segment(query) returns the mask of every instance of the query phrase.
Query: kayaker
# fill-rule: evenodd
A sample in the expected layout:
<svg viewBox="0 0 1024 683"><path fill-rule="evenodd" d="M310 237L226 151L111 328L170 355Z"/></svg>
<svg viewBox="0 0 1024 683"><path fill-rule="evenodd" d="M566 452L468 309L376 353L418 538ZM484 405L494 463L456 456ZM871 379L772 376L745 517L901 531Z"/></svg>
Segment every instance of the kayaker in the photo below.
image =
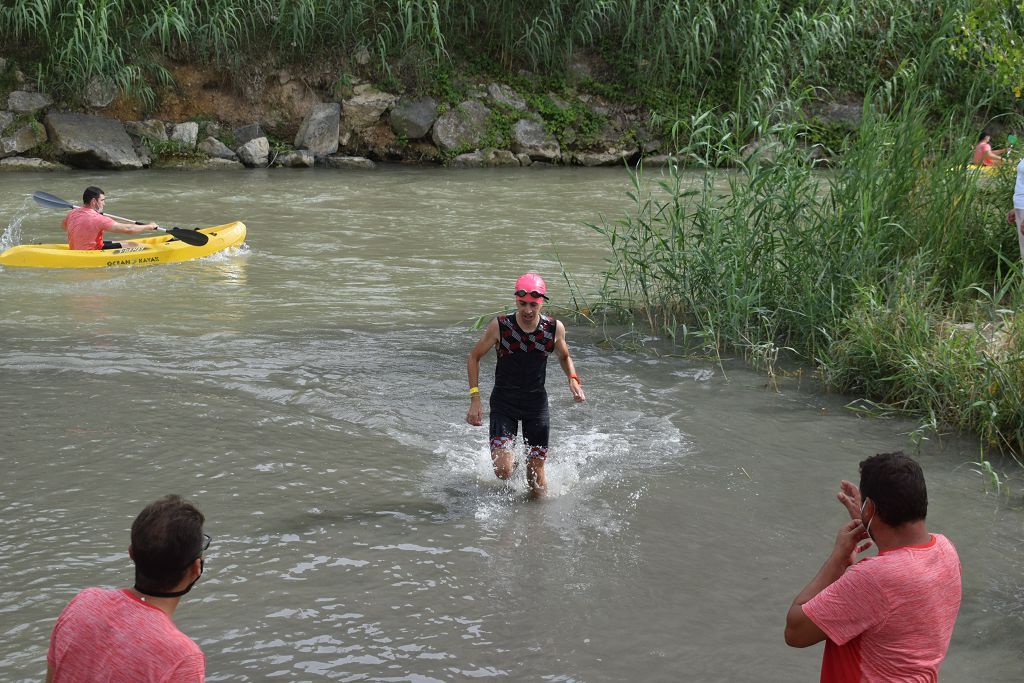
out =
<svg viewBox="0 0 1024 683"><path fill-rule="evenodd" d="M159 227L156 223L138 225L127 223L118 223L112 218L103 214L106 199L103 190L97 187L91 186L85 189L83 195L83 205L71 210L64 219L63 227L67 234L69 248L73 250L90 250L113 249L128 247L144 247L142 243L126 241L104 241L103 232L109 232L133 235L142 233Z"/></svg>
<svg viewBox="0 0 1024 683"><path fill-rule="evenodd" d="M176 495L168 495L147 506L133 521L128 553L135 565L135 583L132 588L112 589L88 588L77 594L61 613L52 631L47 658L47 683L67 681L174 681L178 683L201 683L205 676L205 658L198 645L174 626L172 617L181 597L191 589L203 572L204 555L211 538L203 532L204 516L196 507Z"/></svg>
<svg viewBox="0 0 1024 683"><path fill-rule="evenodd" d="M795 598L786 617L785 642L792 647L807 647L825 640L821 674L821 681L935 681L947 651L962 598L962 575L959 557L951 542L942 535L928 532L925 521L928 503L924 474L918 462L900 452L874 455L860 462L860 487L843 480L837 497L852 518L839 531L832 552L815 577ZM856 555L873 543L879 554L856 561Z"/></svg>
<svg viewBox="0 0 1024 683"><path fill-rule="evenodd" d="M547 358L554 351L568 380L570 391L575 401L582 402L585 396L569 352L563 323L541 313L543 305L547 298L545 281L538 274L526 273L517 280L514 291L516 310L514 314L498 316L488 324L482 337L470 352L467 363L470 392L470 406L465 419L470 425L482 426L483 410L478 384L481 358L493 348L497 354L494 385L490 397L490 439L491 457L495 474L498 478L509 479L517 466L515 452L518 424L522 422L524 440L529 449L527 457L527 481L534 495L539 496L546 492L545 462L549 443L549 408L545 384Z"/></svg>
<svg viewBox="0 0 1024 683"><path fill-rule="evenodd" d="M980 135L976 146L973 153L972 162L977 165L988 166L996 166L1003 163L1003 155L1009 150L1005 149L993 150L990 143L991 139L991 135L984 130Z"/></svg>

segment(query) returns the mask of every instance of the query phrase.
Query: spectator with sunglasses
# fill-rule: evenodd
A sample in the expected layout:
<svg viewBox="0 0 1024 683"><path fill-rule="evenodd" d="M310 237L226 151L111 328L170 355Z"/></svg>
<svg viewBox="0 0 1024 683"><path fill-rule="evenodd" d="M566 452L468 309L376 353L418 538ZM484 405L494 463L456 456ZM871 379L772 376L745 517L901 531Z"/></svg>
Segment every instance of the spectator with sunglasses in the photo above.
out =
<svg viewBox="0 0 1024 683"><path fill-rule="evenodd" d="M549 443L549 416L548 399L545 387L547 358L553 351L557 356L561 367L568 379L569 389L575 401L582 402L585 397L566 343L564 324L540 312L547 299L545 282L538 274L526 273L517 280L514 291L516 307L515 314L500 316L489 322L482 337L470 352L467 363L470 392L470 406L465 420L471 425L483 425L483 411L478 384L481 358L493 348L497 354L494 385L490 397L490 438L491 456L495 474L499 479L510 479L517 465L514 451L520 421L523 429L523 438L529 448L527 459L527 480L533 494L538 497L546 492L545 462Z"/></svg>
<svg viewBox="0 0 1024 683"><path fill-rule="evenodd" d="M205 658L200 648L174 625L172 617L182 596L189 592L203 572L204 555L211 538L203 533L204 516L196 507L175 495L168 495L147 506L136 518L131 528L131 543L127 552L136 565L134 587L113 590L89 588L78 593L61 613L52 632L48 656L47 683L105 681L110 682L163 681L182 683L203 682L205 677Z"/></svg>

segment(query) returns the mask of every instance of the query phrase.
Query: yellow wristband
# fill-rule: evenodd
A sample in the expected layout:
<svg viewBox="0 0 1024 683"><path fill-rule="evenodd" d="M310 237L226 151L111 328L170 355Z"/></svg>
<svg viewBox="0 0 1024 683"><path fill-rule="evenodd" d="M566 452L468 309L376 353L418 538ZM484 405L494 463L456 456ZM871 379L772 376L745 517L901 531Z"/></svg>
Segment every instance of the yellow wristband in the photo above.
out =
<svg viewBox="0 0 1024 683"><path fill-rule="evenodd" d="M474 395L479 394L479 388L475 386L470 388L470 396Z"/></svg>

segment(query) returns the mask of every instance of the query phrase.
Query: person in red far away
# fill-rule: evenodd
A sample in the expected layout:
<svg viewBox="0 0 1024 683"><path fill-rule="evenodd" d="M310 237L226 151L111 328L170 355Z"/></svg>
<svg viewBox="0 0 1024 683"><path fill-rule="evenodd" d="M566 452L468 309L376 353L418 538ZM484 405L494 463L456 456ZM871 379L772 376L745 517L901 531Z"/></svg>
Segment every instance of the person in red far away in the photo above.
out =
<svg viewBox="0 0 1024 683"><path fill-rule="evenodd" d="M991 135L987 132L982 132L972 155L972 162L977 165L988 166L996 166L1003 163L1004 159L1003 155L1007 153L1008 149L1003 149L993 150L991 146Z"/></svg>
<svg viewBox="0 0 1024 683"><path fill-rule="evenodd" d="M860 487L843 480L837 498L847 509L852 519L840 529L832 552L817 575L795 598L786 616L785 641L792 647L805 647L826 640L820 680L827 683L935 681L949 645L962 595L961 568L957 552L947 538L926 530L927 494L923 473L918 463L901 452L875 455L860 463ZM856 561L856 555L874 543L879 554Z"/></svg>
<svg viewBox="0 0 1024 683"><path fill-rule="evenodd" d="M142 510L133 523L128 553L135 564L135 583L133 587L113 590L89 588L78 593L61 613L52 632L48 654L47 683L84 683L98 681L110 683L136 683L144 681L159 681L169 683L203 683L205 676L205 658L199 647L175 626L171 619L182 596L189 592L204 570L204 556L211 539L203 531L204 515L190 503L173 494L159 499Z"/></svg>
<svg viewBox="0 0 1024 683"><path fill-rule="evenodd" d="M514 452L519 423L522 423L524 440L529 447L527 459L527 479L533 495L544 495L547 486L544 468L549 442L549 406L545 387L547 358L554 352L567 378L571 394L577 402L585 401L585 396L566 343L564 325L541 312L547 298L545 281L538 274L526 273L517 280L514 291L516 310L514 314L500 316L490 321L482 337L470 352L467 363L470 392L470 406L465 420L471 425L482 426L483 412L478 385L481 358L493 348L497 354L494 385L490 397L490 448L495 475L502 479L510 479L517 464Z"/></svg>
<svg viewBox="0 0 1024 683"><path fill-rule="evenodd" d="M83 205L71 210L64 219L63 226L68 238L69 248L73 250L89 250L116 249L126 247L144 247L141 243L126 241L113 242L103 240L103 232L109 232L133 235L140 234L158 227L156 223L138 225L127 223L118 223L112 218L103 214L106 199L105 194L100 188L91 186L86 188L83 194Z"/></svg>

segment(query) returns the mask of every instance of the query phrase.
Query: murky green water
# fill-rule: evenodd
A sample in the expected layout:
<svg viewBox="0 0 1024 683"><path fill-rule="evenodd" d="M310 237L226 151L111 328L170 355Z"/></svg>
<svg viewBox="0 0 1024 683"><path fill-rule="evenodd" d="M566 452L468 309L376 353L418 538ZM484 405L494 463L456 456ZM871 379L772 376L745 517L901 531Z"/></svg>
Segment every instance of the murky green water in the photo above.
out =
<svg viewBox="0 0 1024 683"><path fill-rule="evenodd" d="M585 223L625 211L627 180L620 170L527 169L465 172L395 167L370 172L276 171L218 174L160 173L4 176L0 218L5 242L57 241L60 215L27 203L27 194L41 189L75 201L87 183L104 187L112 213L189 227L243 219L250 231L245 249L175 266L90 272L0 269L0 520L0 571L0 680L39 680L50 630L63 605L82 587L129 585L128 528L142 506L164 493L178 492L200 505L213 540L204 577L176 613L177 623L206 651L210 681L445 681L472 678L565 681L816 681L821 649L789 650L781 638L786 608L826 556L845 514L833 496L839 478L854 478L860 458L904 446L913 423L860 418L842 409L846 400L787 383L779 394L737 363L716 364L635 355L603 345L601 331L569 324L569 340L589 401L576 406L552 363L552 449L548 467L552 496L527 503L522 475L508 488L490 475L485 431L466 425L465 357L480 333L467 328L474 319L509 306L514 277L531 268L547 276L556 315L572 296L558 264L564 262L585 297L597 288L607 250ZM969 463L978 457L974 441L951 438L926 442L920 455L930 487L930 527L949 536L962 554L966 595L942 679L1000 681L1024 677L1024 593L1021 577L1022 512L1017 502L989 493ZM488 391L493 357L485 361L482 389Z"/></svg>

